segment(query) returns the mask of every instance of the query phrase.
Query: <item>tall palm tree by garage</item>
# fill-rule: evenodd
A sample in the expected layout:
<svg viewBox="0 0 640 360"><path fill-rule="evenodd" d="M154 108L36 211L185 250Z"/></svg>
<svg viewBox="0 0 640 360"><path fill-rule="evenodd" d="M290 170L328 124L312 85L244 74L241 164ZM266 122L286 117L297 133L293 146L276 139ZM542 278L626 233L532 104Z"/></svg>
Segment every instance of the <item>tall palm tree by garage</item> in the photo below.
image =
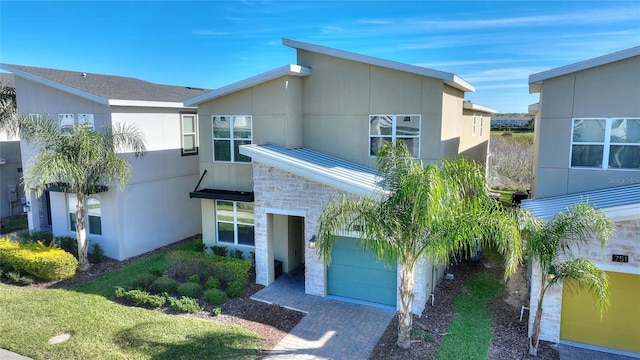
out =
<svg viewBox="0 0 640 360"><path fill-rule="evenodd" d="M522 257L522 248L517 222L489 196L485 183L484 172L478 164L460 157L450 160L443 160L441 165L433 164L426 166L412 158L404 142L399 141L395 144L387 143L377 156L377 164L384 190L369 197L357 197L343 196L332 199L324 208L319 220L317 242L318 255L324 258L325 264L330 265L335 235L343 231L349 231L356 227L361 230L359 242L365 251L372 251L379 259L391 264L396 260L401 265L399 290L400 294L398 346L405 348L411 347L410 333L412 326L412 317L414 277L413 271L416 263L423 255L439 264L448 263L451 254L474 245L478 242L481 246L496 245L499 252L505 256L505 278L515 271Z"/></svg>
<svg viewBox="0 0 640 360"><path fill-rule="evenodd" d="M608 279L606 273L591 262L585 259L572 257L571 250L583 243L591 240L593 236L599 237L603 249L614 230L613 225L609 218L601 211L596 210L586 203L580 203L573 206L566 211L555 215L552 219L545 223L537 219L532 219L525 213L524 229L528 253L533 265L539 268L541 276L540 291L530 341L529 353L533 356L537 355L543 309L543 302L546 291L553 287L564 285L568 291L586 288L593 296L601 317L609 304L609 296Z"/></svg>
<svg viewBox="0 0 640 360"><path fill-rule="evenodd" d="M85 197L98 191L101 187L117 184L123 190L130 176L131 168L128 162L116 153L127 151L131 152L137 157L143 156L146 150L142 133L135 127L118 124L106 127L101 131L94 131L86 125L81 125L71 128L62 128L54 121L43 117L27 118L22 116L17 127L21 140L36 146L39 150L31 159L25 174L25 187L33 189L39 198L50 183L63 183L65 192L76 194L77 200L75 218L76 233L80 271L87 271L90 266L88 259L88 243L86 235L85 218L86 214Z"/></svg>

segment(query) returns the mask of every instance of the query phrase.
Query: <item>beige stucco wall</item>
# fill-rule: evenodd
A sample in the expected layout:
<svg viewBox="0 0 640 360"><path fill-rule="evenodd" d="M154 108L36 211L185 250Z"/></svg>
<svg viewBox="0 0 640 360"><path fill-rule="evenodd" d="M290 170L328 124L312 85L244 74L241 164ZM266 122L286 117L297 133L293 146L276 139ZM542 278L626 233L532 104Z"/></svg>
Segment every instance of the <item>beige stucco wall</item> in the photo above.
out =
<svg viewBox="0 0 640 360"><path fill-rule="evenodd" d="M332 57L311 52L298 50L298 64L312 68L312 75L303 78L303 142L305 147L370 167L375 167L375 158L369 156L369 114L418 114L422 115L421 132L421 158L427 162L441 159L445 152L441 142L442 136L446 136L447 140L459 137L458 129L461 118L463 93L444 85L442 80ZM455 126L447 130L443 130L442 122L453 121Z"/></svg>
<svg viewBox="0 0 640 360"><path fill-rule="evenodd" d="M540 94L540 119L536 123L535 151L538 167L535 171L534 186L534 197L539 198L577 192L604 188L640 182L640 171L623 170L569 169L572 119L582 117L640 117L640 56L545 80Z"/></svg>
<svg viewBox="0 0 640 360"><path fill-rule="evenodd" d="M636 215L623 218L613 219L617 230L603 250L600 243L595 237L590 239L588 243L572 248L574 258L582 258L589 259L602 269L606 271L640 275L640 216ZM548 290L544 297L540 339L558 343L560 339L560 328L562 312L562 287L556 287ZM541 274L535 263L532 268L529 326L530 335L539 298ZM613 254L629 255L629 263L617 263L611 261Z"/></svg>
<svg viewBox="0 0 640 360"><path fill-rule="evenodd" d="M490 128L491 114L467 109L464 109L459 134L460 141L459 143L458 152L466 157L477 161L483 164L486 164L488 153L490 137ZM474 118L476 119L475 130L473 122Z"/></svg>

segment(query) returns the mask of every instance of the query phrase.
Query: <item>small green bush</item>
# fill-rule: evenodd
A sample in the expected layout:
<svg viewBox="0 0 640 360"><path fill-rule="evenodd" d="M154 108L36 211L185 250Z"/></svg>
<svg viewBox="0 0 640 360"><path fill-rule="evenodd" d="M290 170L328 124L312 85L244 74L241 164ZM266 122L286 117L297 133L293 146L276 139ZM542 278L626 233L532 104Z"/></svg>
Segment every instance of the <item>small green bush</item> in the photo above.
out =
<svg viewBox="0 0 640 360"><path fill-rule="evenodd" d="M215 307L214 309L213 307L211 314L212 312L212 316L219 316L222 312L222 308L220 307Z"/></svg>
<svg viewBox="0 0 640 360"><path fill-rule="evenodd" d="M148 270L149 275L150 274L155 275L158 277L162 276L164 272L163 270L154 267Z"/></svg>
<svg viewBox="0 0 640 360"><path fill-rule="evenodd" d="M117 298L121 298L142 306L157 308L163 306L166 302L166 296L162 295L154 295L142 290L134 289L128 291L121 287L115 287L115 295Z"/></svg>
<svg viewBox="0 0 640 360"><path fill-rule="evenodd" d="M203 252L205 251L207 247L203 242L201 239L200 241L198 241L194 242L193 247L194 245L194 251L197 252Z"/></svg>
<svg viewBox="0 0 640 360"><path fill-rule="evenodd" d="M201 280L200 281L200 276L198 274L194 274L194 275L188 277L187 281L193 283L195 283L200 284Z"/></svg>
<svg viewBox="0 0 640 360"><path fill-rule="evenodd" d="M221 289L221 284L219 279L215 277L209 277L205 284L205 289Z"/></svg>
<svg viewBox="0 0 640 360"><path fill-rule="evenodd" d="M188 282L178 286L177 291L180 294L187 297L198 298L202 296L203 290L200 284L198 283Z"/></svg>
<svg viewBox="0 0 640 360"><path fill-rule="evenodd" d="M31 230L22 230L15 233L17 240L22 243L35 243L40 242L46 246L50 246L54 239L52 233L47 231Z"/></svg>
<svg viewBox="0 0 640 360"><path fill-rule="evenodd" d="M226 300L227 296L225 292L221 290L213 288L214 289L209 289L204 292L204 300L208 303L212 304L213 305L219 305L223 304Z"/></svg>
<svg viewBox="0 0 640 360"><path fill-rule="evenodd" d="M173 293L177 291L178 284L175 280L167 277L159 277L152 283L151 288L154 291L158 293L164 292Z"/></svg>
<svg viewBox="0 0 640 360"><path fill-rule="evenodd" d="M5 274L9 281L15 284L22 285L27 285L25 286L31 285L35 282L33 278L28 276L23 276L20 274L16 272L9 272Z"/></svg>
<svg viewBox="0 0 640 360"><path fill-rule="evenodd" d="M94 243L91 251L89 254L89 259L91 263L97 264L101 263L104 258L104 252L102 248L98 243Z"/></svg>
<svg viewBox="0 0 640 360"><path fill-rule="evenodd" d="M148 273L144 273L139 275L130 283L130 288L135 289L146 290L150 290L152 285L157 278L158 280L158 276Z"/></svg>
<svg viewBox="0 0 640 360"><path fill-rule="evenodd" d="M234 281L240 281L244 287L248 280L248 273L251 267L250 263L246 261L237 259L225 258L215 255L208 255L204 253L197 253L190 251L179 250L173 251L167 254L167 259L170 264L169 272L176 277L186 277L197 273L201 279L207 279L212 276L218 278L224 287L228 284Z"/></svg>
<svg viewBox="0 0 640 360"><path fill-rule="evenodd" d="M241 259L239 260L244 260L244 253L242 250L236 249L234 249L230 252L229 256L230 258Z"/></svg>
<svg viewBox="0 0 640 360"><path fill-rule="evenodd" d="M227 252L228 250L226 246L215 246L215 245L211 247L213 254L218 256L225 257L227 256Z"/></svg>
<svg viewBox="0 0 640 360"><path fill-rule="evenodd" d="M76 259L70 254L58 248L46 246L39 242L22 244L8 238L4 238L0 240L0 263L5 264L20 273L26 273L45 280L59 280L74 277L78 263Z"/></svg>
<svg viewBox="0 0 640 360"><path fill-rule="evenodd" d="M244 285L242 282L238 281L234 281L230 283L229 284L225 291L228 296L232 298L238 297L242 295L244 291Z"/></svg>
<svg viewBox="0 0 640 360"><path fill-rule="evenodd" d="M173 297L168 297L167 300L169 302L169 306L172 310L182 312L194 313L203 310L198 303L197 299L189 297L183 297L180 299Z"/></svg>
<svg viewBox="0 0 640 360"><path fill-rule="evenodd" d="M58 236L57 238L56 236L54 243L60 248L66 251L71 254L77 259L78 257L78 251L77 240L75 237L65 236Z"/></svg>

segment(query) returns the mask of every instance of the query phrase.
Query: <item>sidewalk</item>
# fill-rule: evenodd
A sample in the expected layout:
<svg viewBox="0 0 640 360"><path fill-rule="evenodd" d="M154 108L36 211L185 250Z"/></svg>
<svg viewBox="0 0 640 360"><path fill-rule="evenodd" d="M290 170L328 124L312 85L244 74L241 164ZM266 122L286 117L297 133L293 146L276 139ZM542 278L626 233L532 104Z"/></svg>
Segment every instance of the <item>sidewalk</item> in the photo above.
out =
<svg viewBox="0 0 640 360"><path fill-rule="evenodd" d="M5 360L31 360L31 359L15 353L11 352L7 350L3 349L0 348L0 359Z"/></svg>

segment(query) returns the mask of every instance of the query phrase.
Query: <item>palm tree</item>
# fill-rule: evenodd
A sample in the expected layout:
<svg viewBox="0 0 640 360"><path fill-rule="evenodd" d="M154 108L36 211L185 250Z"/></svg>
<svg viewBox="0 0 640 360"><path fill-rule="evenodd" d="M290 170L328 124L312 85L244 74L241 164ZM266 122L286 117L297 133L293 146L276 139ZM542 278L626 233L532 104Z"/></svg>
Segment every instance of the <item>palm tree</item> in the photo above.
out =
<svg viewBox="0 0 640 360"><path fill-rule="evenodd" d="M568 211L557 214L545 224L538 219L532 219L529 213L525 213L524 234L526 239L528 255L534 266L538 266L541 276L540 292L530 340L529 354L536 357L539 341L544 297L548 289L564 284L568 291L585 288L593 295L600 317L609 306L609 298L608 279L605 272L588 260L580 258L572 258L571 249L590 240L593 235L599 237L603 248L614 231L612 222L603 212L597 210L585 203L580 203L570 207Z"/></svg>
<svg viewBox="0 0 640 360"><path fill-rule="evenodd" d="M505 277L514 272L521 259L522 250L517 222L488 195L483 170L478 164L459 157L452 160L443 160L441 165L431 164L425 167L421 162L413 159L404 142L386 143L377 158L377 166L383 181L383 190L368 197L356 197L344 196L332 199L324 208L319 219L317 245L319 256L323 257L326 265L330 265L335 234L356 227L361 229L359 242L365 250L374 252L378 258L390 264L396 259L401 266L399 290L400 294L398 344L401 348L409 348L412 324L413 288L414 284L413 271L416 263L422 255L440 264L447 263L451 254L479 243L482 247L494 243L505 258Z"/></svg>
<svg viewBox="0 0 640 360"><path fill-rule="evenodd" d="M79 125L71 129L59 127L57 123L44 117L28 118L20 116L19 125L12 127L18 129L21 140L36 146L40 149L30 160L30 165L25 172L25 188L34 189L36 196L40 197L50 183L63 183L66 192L75 193L77 199L75 221L80 271L87 271L90 265L88 261L88 245L85 224L85 197L96 192L102 187L117 184L123 190L131 172L130 164L122 157L117 155L117 152L130 151L137 157L143 156L146 149L142 133L135 127L118 124L106 128L100 132L94 131L86 125Z"/></svg>

